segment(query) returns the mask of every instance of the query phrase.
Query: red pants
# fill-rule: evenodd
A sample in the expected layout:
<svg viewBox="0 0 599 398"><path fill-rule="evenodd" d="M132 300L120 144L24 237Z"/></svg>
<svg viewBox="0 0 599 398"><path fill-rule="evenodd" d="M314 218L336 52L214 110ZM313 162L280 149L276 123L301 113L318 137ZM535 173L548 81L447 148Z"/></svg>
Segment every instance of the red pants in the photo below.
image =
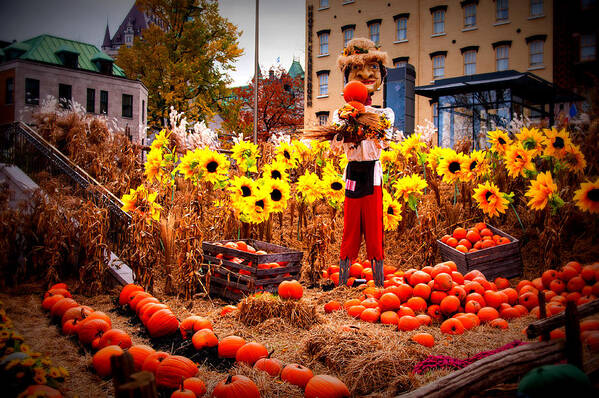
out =
<svg viewBox="0 0 599 398"><path fill-rule="evenodd" d="M384 260L383 239L383 215L382 192L381 186L374 186L374 193L360 198L345 198L344 207L344 226L340 257L342 260L348 258L352 261L358 257L362 234L365 236L368 259Z"/></svg>

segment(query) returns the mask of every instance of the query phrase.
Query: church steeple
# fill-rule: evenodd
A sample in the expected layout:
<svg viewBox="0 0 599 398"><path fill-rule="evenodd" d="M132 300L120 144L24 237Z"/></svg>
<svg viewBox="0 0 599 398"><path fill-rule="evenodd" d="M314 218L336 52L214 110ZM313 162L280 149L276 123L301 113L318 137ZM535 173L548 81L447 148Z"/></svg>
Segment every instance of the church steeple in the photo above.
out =
<svg viewBox="0 0 599 398"><path fill-rule="evenodd" d="M112 43L111 41L108 23L107 23L104 37L102 46L102 50L108 49L112 47Z"/></svg>

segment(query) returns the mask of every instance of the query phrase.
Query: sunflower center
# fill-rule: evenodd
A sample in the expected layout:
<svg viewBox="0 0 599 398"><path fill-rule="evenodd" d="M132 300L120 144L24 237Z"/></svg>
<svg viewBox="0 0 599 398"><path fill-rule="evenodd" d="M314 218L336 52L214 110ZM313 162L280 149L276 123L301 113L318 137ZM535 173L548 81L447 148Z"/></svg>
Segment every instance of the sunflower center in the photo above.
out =
<svg viewBox="0 0 599 398"><path fill-rule="evenodd" d="M489 201L490 198L493 194L489 191L487 191L485 195L485 200L488 201Z"/></svg>
<svg viewBox="0 0 599 398"><path fill-rule="evenodd" d="M264 200L259 200L255 202L255 204L256 206L262 208L260 209L264 209L265 205Z"/></svg>
<svg viewBox="0 0 599 398"><path fill-rule="evenodd" d="M247 186L241 186L242 197L247 197L251 195L251 189Z"/></svg>
<svg viewBox="0 0 599 398"><path fill-rule="evenodd" d="M478 164L476 160L475 160L471 162L470 166L469 170L470 168L470 171L474 170L476 168L477 164Z"/></svg>
<svg viewBox="0 0 599 398"><path fill-rule="evenodd" d="M536 145L533 139L529 138L524 141L523 144L524 149L529 150L534 149Z"/></svg>
<svg viewBox="0 0 599 398"><path fill-rule="evenodd" d="M519 153L517 156L516 154L516 159L518 159L522 160L522 157Z"/></svg>
<svg viewBox="0 0 599 398"><path fill-rule="evenodd" d="M342 189L342 184L338 182L333 182L331 185L331 189L338 191Z"/></svg>
<svg viewBox="0 0 599 398"><path fill-rule="evenodd" d="M208 172L212 173L216 172L216 171L218 167L218 162L214 161L212 161L207 164L206 168Z"/></svg>
<svg viewBox="0 0 599 398"><path fill-rule="evenodd" d="M554 148L562 149L565 147L565 143L562 137L556 137L554 142L553 145Z"/></svg>
<svg viewBox="0 0 599 398"><path fill-rule="evenodd" d="M455 173L459 171L460 169L460 163L456 161L454 161L450 163L448 168L451 173Z"/></svg>
<svg viewBox="0 0 599 398"><path fill-rule="evenodd" d="M394 215L394 211L393 207L389 206L387 212L387 214Z"/></svg>
<svg viewBox="0 0 599 398"><path fill-rule="evenodd" d="M291 157L289 152L288 151L283 151L285 152L283 154L285 158L289 160L290 158Z"/></svg>
<svg viewBox="0 0 599 398"><path fill-rule="evenodd" d="M281 175L280 171L276 170L273 170L271 173L271 178L274 179L281 179L282 176Z"/></svg>
<svg viewBox="0 0 599 398"><path fill-rule="evenodd" d="M272 200L277 202L281 200L282 199L282 195L281 191L277 189L273 189L270 195Z"/></svg>
<svg viewBox="0 0 599 398"><path fill-rule="evenodd" d="M588 199L594 202L599 202L599 188L595 188L591 190L587 193L587 195Z"/></svg>
<svg viewBox="0 0 599 398"><path fill-rule="evenodd" d="M501 136L500 138L499 136L498 141L501 145L505 145L506 143L506 142Z"/></svg>

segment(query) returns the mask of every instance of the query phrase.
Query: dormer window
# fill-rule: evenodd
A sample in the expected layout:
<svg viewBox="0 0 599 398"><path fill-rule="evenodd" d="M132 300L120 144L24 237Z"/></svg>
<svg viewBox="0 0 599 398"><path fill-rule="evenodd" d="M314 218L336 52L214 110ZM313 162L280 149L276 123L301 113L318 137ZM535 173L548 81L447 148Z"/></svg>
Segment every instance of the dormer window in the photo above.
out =
<svg viewBox="0 0 599 398"><path fill-rule="evenodd" d="M106 54L102 52L98 52L90 59L95 65L99 72L103 74L112 75L113 73L113 62L114 62L112 58Z"/></svg>
<svg viewBox="0 0 599 398"><path fill-rule="evenodd" d="M78 68L78 60L79 52L72 47L67 45L62 45L55 53L59 58L62 64L66 67L76 69Z"/></svg>
<svg viewBox="0 0 599 398"><path fill-rule="evenodd" d="M20 57L28 51L29 51L30 47L27 43L19 42L12 44L5 48L4 49L4 53L7 60L9 60L16 59Z"/></svg>

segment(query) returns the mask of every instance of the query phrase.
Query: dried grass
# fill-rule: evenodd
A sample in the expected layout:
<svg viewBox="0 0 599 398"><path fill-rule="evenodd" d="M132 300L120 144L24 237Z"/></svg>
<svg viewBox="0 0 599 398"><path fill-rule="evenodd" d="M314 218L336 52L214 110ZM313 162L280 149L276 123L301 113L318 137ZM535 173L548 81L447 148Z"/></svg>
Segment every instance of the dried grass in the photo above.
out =
<svg viewBox="0 0 599 398"><path fill-rule="evenodd" d="M238 316L240 321L247 326L255 326L267 320L274 318L280 318L285 320L296 327L307 329L314 325L322 322L319 314L317 314L316 307L305 300L283 300L276 296L266 293L253 297L249 297L241 301L239 305Z"/></svg>

